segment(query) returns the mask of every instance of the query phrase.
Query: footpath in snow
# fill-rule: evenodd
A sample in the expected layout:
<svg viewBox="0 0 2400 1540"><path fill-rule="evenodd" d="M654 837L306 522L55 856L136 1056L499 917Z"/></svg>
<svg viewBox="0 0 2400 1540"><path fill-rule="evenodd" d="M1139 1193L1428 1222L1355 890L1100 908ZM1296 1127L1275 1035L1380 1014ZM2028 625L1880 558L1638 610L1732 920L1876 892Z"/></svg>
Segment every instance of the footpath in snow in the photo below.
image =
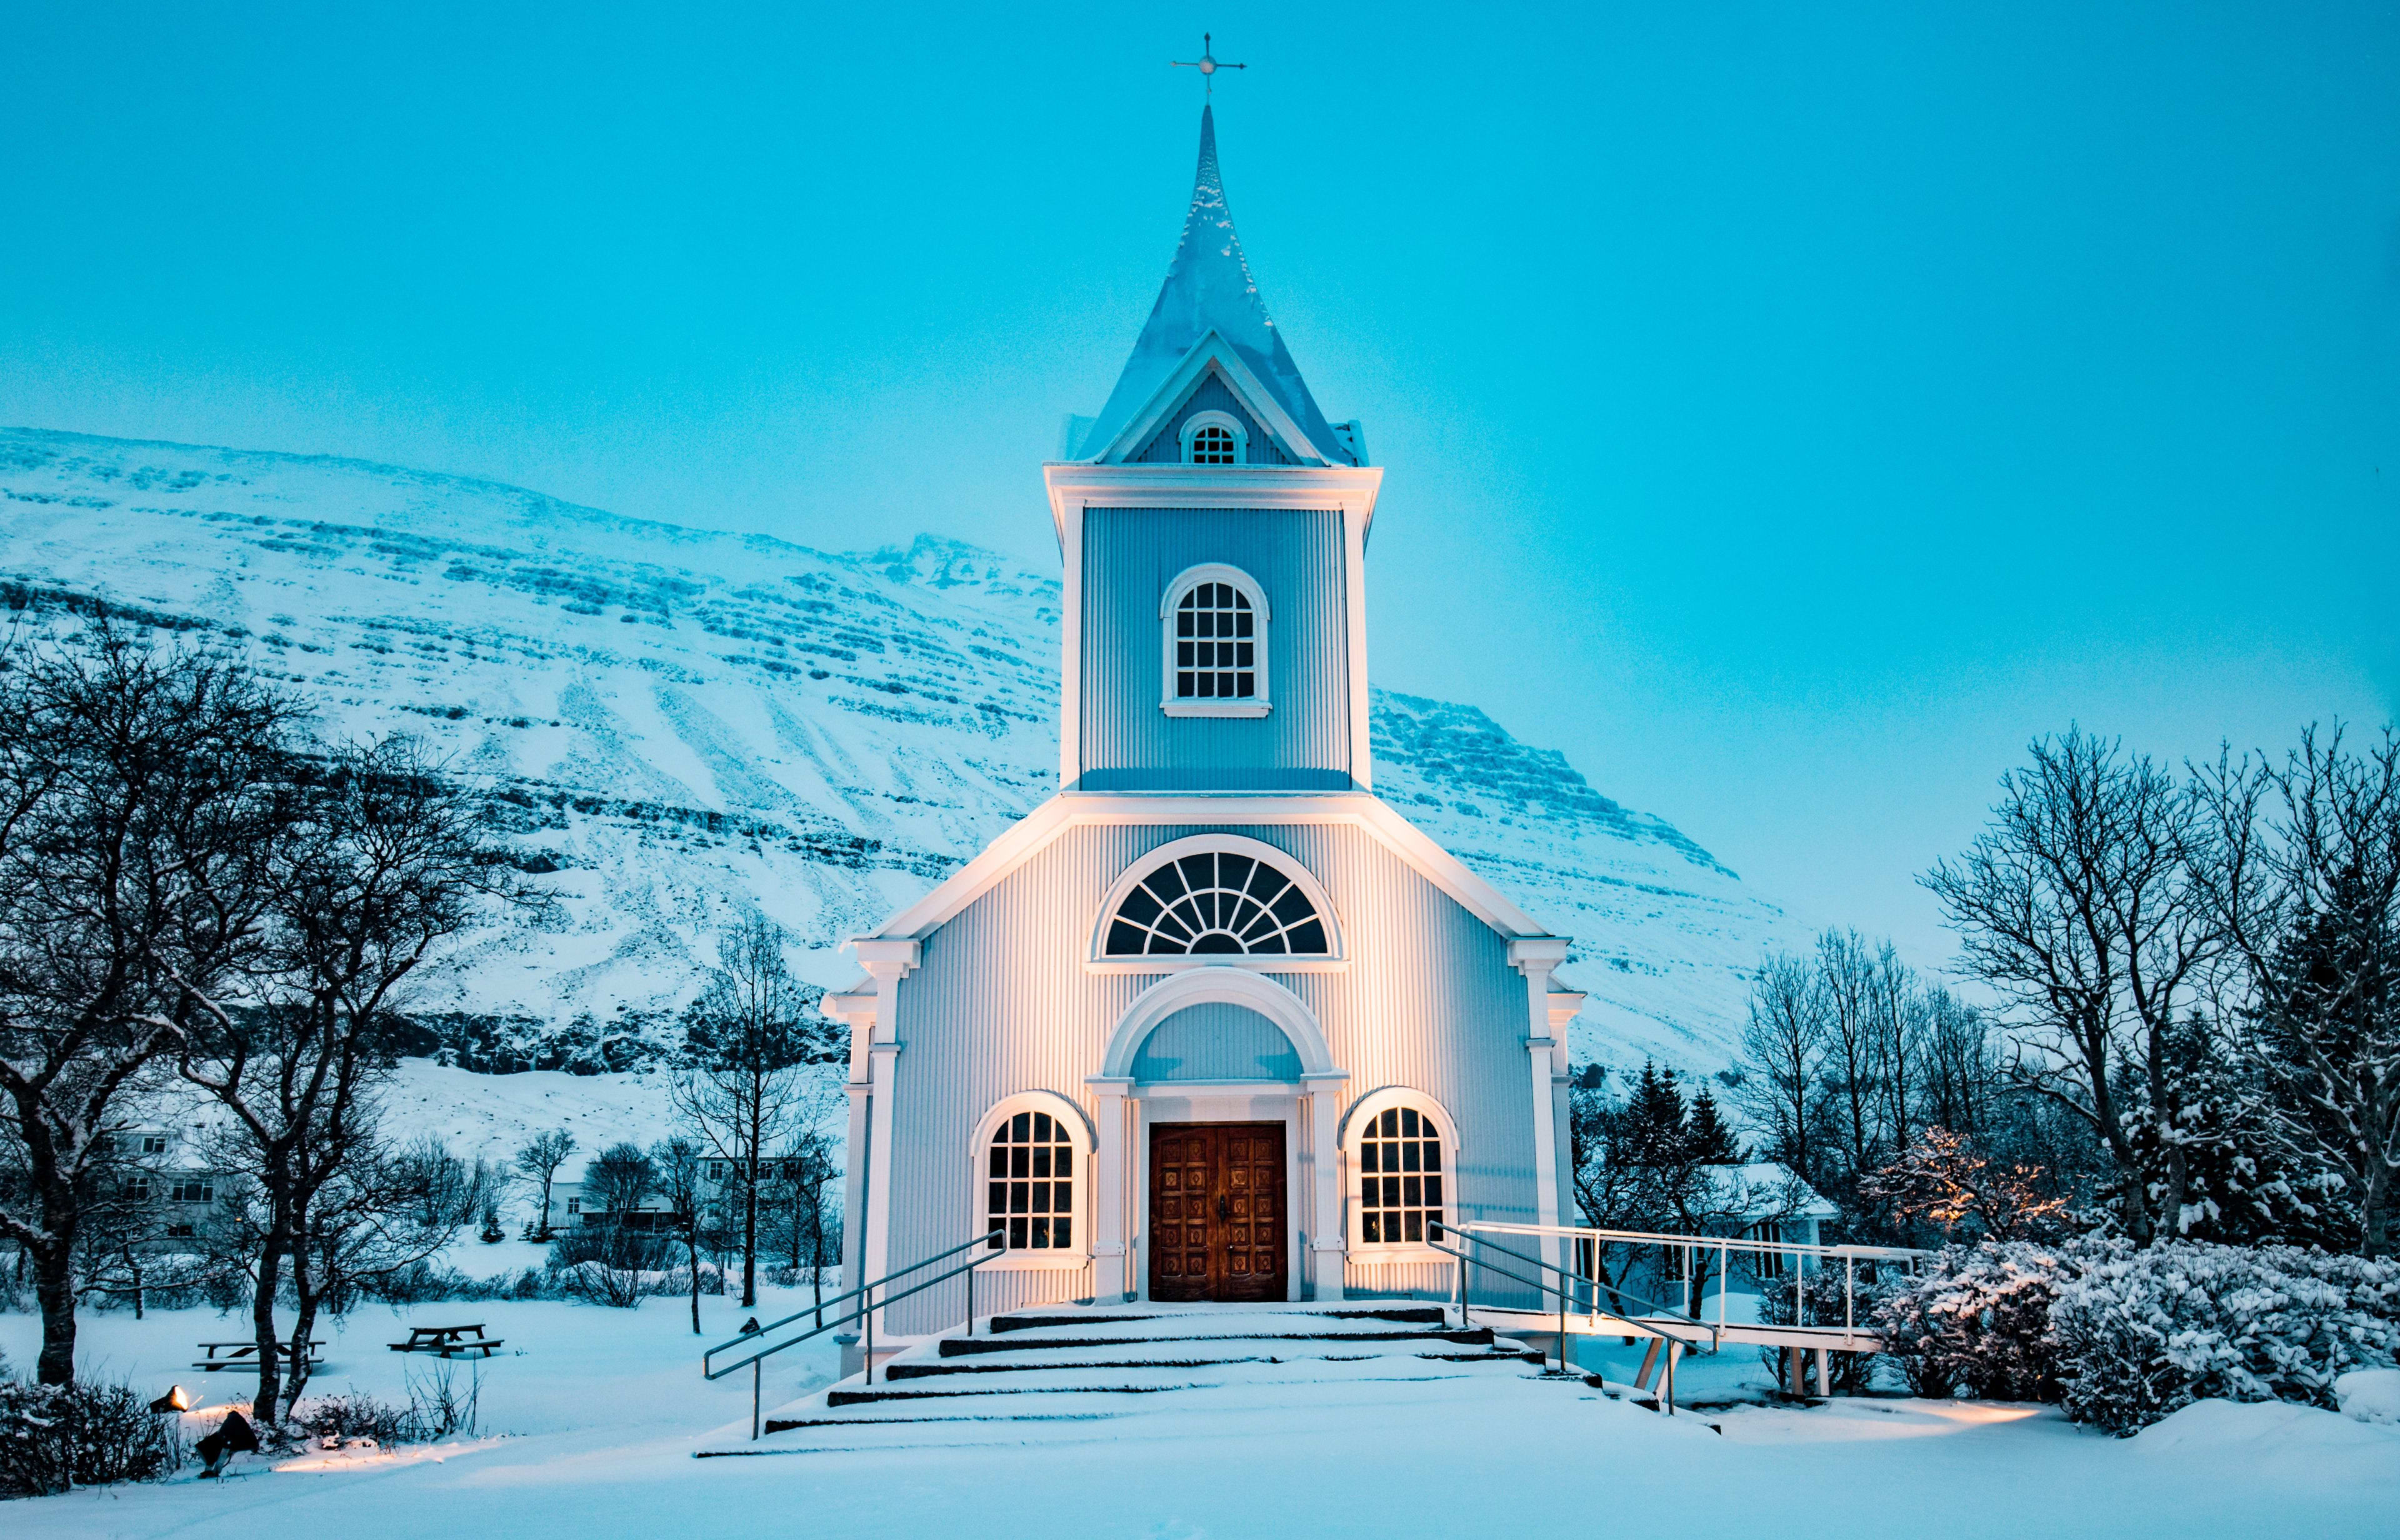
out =
<svg viewBox="0 0 2400 1540"><path fill-rule="evenodd" d="M686 1302L660 1298L630 1312L548 1302L364 1308L332 1325L319 1390L404 1398L409 1377L440 1373L438 1365L387 1349L410 1325L481 1321L509 1344L489 1365L449 1369L480 1381L482 1438L429 1449L245 1463L238 1479L114 1488L7 1504L0 1515L10 1540L326 1533L346 1540L448 1540L463 1533L527 1537L653 1537L731 1527L774 1533L1164 1536L1579 1533L1815 1536L2224 1536L2400 1534L2400 1432L2304 1408L2203 1403L2128 1441L2090 1433L2036 1407L1908 1400L1839 1400L1807 1409L1748 1405L1667 1420L1579 1384L1486 1372L1371 1395L1146 1416L1112 1422L1105 1440L1055 1438L1043 1424L972 1447L813 1451L786 1457L696 1459L747 1435L748 1376L702 1383ZM176 1311L85 1317L85 1370L147 1387L181 1382L218 1407L249 1394L237 1376L191 1370L197 1342L242 1335L242 1318ZM766 1383L770 1405L804 1399L833 1381L832 1351L810 1346L778 1357ZM1764 1377L1754 1355L1696 1361L1682 1383L1695 1396ZM0 1315L0 1351L22 1367L38 1345L34 1317ZM746 1313L714 1298L702 1302L708 1342L730 1336ZM798 1308L800 1296L780 1291L763 1302L762 1316Z"/></svg>

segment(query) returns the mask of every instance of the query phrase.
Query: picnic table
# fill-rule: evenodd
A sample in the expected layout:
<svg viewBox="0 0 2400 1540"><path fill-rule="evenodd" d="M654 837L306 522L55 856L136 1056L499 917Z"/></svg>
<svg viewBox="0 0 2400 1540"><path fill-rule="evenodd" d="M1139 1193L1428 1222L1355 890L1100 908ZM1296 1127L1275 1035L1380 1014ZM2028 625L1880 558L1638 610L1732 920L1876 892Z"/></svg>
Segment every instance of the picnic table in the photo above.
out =
<svg viewBox="0 0 2400 1540"><path fill-rule="evenodd" d="M502 1342L504 1339L486 1338L482 1322L463 1325L411 1327L408 1341L388 1344L393 1352L431 1353L444 1358L481 1351L487 1359Z"/></svg>
<svg viewBox="0 0 2400 1540"><path fill-rule="evenodd" d="M211 1372L232 1367L256 1367L257 1342L252 1339L238 1342L206 1342L198 1343L207 1356L192 1365L195 1369ZM304 1345L295 1338L291 1343L278 1343L279 1351L284 1354L286 1363L299 1357ZM322 1340L311 1340L305 1344L307 1359L312 1365L320 1360L319 1350L324 1345Z"/></svg>

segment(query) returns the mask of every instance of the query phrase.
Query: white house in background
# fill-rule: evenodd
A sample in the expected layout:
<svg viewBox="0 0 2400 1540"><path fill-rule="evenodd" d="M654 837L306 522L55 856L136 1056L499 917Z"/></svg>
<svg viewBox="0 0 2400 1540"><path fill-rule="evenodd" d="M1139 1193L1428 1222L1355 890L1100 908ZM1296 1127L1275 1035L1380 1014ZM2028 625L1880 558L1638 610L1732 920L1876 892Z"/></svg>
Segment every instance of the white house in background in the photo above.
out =
<svg viewBox="0 0 2400 1540"><path fill-rule="evenodd" d="M1792 1288L1802 1267L1797 1253L1751 1249L1713 1251L1703 1244L1630 1247L1630 1265L1620 1278L1621 1287L1639 1296L1693 1315L1717 1319L1721 1308L1725 1320L1746 1323L1758 1320L1761 1301L1770 1290ZM1705 1168L1712 1192L1693 1202L1693 1210L1713 1216L1697 1222L1692 1234L1799 1247L1820 1247L1822 1222L1838 1218L1840 1210L1783 1165L1768 1161ZM1805 1264L1811 1273L1820 1264L1811 1257Z"/></svg>
<svg viewBox="0 0 2400 1540"><path fill-rule="evenodd" d="M1367 463L1360 426L1323 415L1254 287L1223 198L1210 113L1203 110L1197 179L1180 243L1152 313L1098 416L1070 420L1061 458L1042 468L1065 571L1058 793L934 891L852 945L866 976L824 1007L852 1029L845 1275L871 1280L985 1234L999 1257L978 1274L978 1311L1076 1300L1271 1301L1446 1293L1451 1261L1428 1244L1437 1223L1570 1221L1565 1029L1584 999L1554 983L1568 946L1372 795L1369 741L1365 563L1383 473ZM878 1332L928 1332L957 1321L963 1294L944 1288L893 1306Z"/></svg>

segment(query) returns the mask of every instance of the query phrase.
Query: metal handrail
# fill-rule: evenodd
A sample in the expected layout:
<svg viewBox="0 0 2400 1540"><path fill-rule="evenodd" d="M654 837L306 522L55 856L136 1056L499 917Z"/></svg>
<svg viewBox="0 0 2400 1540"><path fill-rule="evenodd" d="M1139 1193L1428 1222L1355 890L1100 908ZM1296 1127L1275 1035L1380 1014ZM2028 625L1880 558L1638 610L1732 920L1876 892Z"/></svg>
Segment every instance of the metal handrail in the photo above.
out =
<svg viewBox="0 0 2400 1540"><path fill-rule="evenodd" d="M875 1312L963 1274L967 1277L966 1331L972 1336L974 1322L974 1270L1004 1254L1004 1250L979 1257L877 1301L872 1292L966 1250L988 1246L1005 1231L998 1228L866 1283L829 1301L821 1302L704 1350L703 1379L714 1382L746 1365L754 1370L753 1440L760 1436L760 1383L763 1359L852 1321L864 1321L863 1383L872 1383L873 1359L872 1332ZM757 1350L721 1367L713 1366L715 1354L755 1342L806 1315L818 1317L814 1328ZM860 1304L830 1321L824 1319L825 1309L854 1299Z"/></svg>
<svg viewBox="0 0 2400 1540"><path fill-rule="evenodd" d="M1652 1325L1662 1320L1677 1322L1695 1329L1696 1335L1689 1340L1697 1343L1699 1334L1705 1334L1711 1353L1722 1347L1721 1329L1707 1321L1627 1290L1596 1275L1588 1275L1517 1251L1471 1232L1484 1227L1479 1224L1456 1227L1456 1231L1469 1240L1589 1287L1593 1291L1593 1304L1596 1315L1599 1292L1605 1292L1620 1302L1629 1302L1650 1312L1646 1316L1630 1316L1619 1311L1619 1317ZM1536 1284L1547 1292L1561 1294L1562 1302L1572 1297L1571 1292Z"/></svg>

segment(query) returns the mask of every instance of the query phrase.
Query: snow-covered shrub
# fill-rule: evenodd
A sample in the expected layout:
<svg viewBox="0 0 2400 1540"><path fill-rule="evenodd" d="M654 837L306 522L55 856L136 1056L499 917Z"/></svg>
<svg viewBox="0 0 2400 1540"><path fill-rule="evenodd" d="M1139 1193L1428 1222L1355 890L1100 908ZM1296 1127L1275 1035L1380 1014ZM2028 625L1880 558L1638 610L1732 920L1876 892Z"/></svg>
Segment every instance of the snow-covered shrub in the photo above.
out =
<svg viewBox="0 0 2400 1540"><path fill-rule="evenodd" d="M2075 1275L2061 1282L2050 1319L2068 1416L2128 1435L2201 1398L2296 1401L2333 1409L2335 1379L2353 1368L2390 1366L2400 1352L2400 1263L2287 1247L2245 1247L2168 1240L2143 1249L2086 1247Z"/></svg>
<svg viewBox="0 0 2400 1540"><path fill-rule="evenodd" d="M2400 1369L2352 1370L2337 1377L2335 1393L2341 1414L2357 1422L2400 1425Z"/></svg>
<svg viewBox="0 0 2400 1540"><path fill-rule="evenodd" d="M0 1498L62 1492L71 1487L162 1479L181 1466L184 1451L177 1418L150 1411L148 1398L127 1385L85 1382L61 1386L0 1382Z"/></svg>
<svg viewBox="0 0 2400 1540"><path fill-rule="evenodd" d="M2051 1333L2051 1312L2062 1286L2076 1269L2078 1247L2052 1247L2025 1242L1984 1242L1973 1247L1948 1247L1913 1275L1888 1284L1874 1311L1875 1327L1917 1395L2016 1400L2057 1400L2061 1389L2057 1351Z"/></svg>

